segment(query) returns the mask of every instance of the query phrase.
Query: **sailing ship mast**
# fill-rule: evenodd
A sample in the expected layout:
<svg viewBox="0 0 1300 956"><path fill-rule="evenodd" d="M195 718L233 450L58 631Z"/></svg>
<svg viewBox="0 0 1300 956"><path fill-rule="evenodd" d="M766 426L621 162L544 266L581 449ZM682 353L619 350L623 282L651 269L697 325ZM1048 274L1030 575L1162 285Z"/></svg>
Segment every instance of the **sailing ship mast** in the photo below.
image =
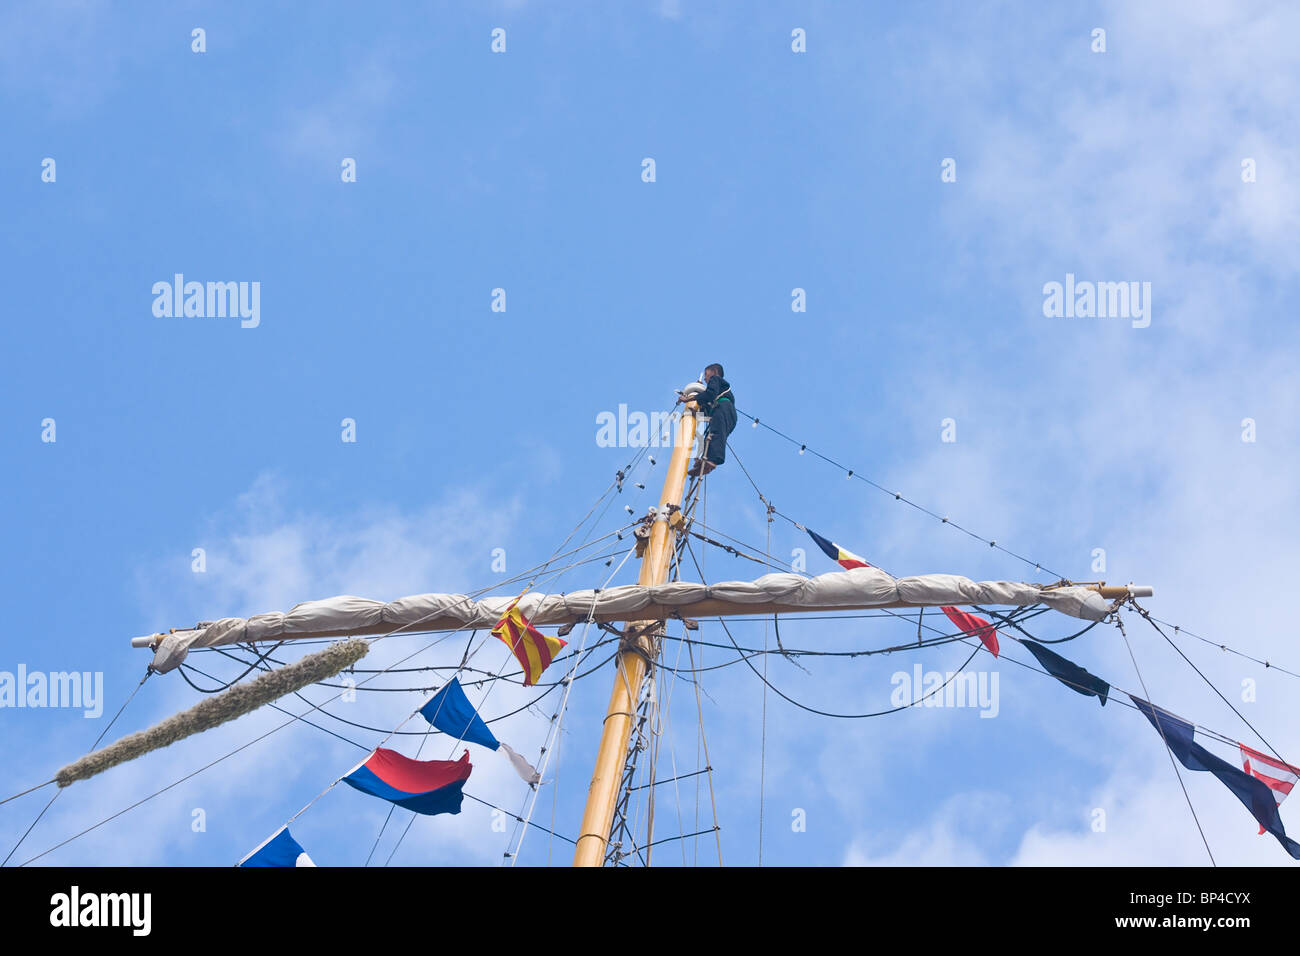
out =
<svg viewBox="0 0 1300 956"><path fill-rule="evenodd" d="M628 622L621 640L615 675L574 858L574 867L597 867L603 864L615 810L617 790L623 771L637 704L650 664L658 659L664 625L663 619ZM688 464L696 433L697 406L692 400L678 421L675 443L639 573L638 585L665 584L677 539L677 525L670 519L682 504Z"/></svg>

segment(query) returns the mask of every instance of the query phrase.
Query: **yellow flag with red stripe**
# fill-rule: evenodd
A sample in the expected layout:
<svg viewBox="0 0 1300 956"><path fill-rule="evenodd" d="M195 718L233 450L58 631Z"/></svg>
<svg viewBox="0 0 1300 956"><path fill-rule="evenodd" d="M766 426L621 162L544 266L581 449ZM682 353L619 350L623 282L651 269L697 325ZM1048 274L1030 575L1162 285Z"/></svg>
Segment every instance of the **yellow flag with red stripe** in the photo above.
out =
<svg viewBox="0 0 1300 956"><path fill-rule="evenodd" d="M525 687L534 685L551 662L567 644L564 640L541 633L527 620L518 608L516 600L491 632L508 646L523 669Z"/></svg>

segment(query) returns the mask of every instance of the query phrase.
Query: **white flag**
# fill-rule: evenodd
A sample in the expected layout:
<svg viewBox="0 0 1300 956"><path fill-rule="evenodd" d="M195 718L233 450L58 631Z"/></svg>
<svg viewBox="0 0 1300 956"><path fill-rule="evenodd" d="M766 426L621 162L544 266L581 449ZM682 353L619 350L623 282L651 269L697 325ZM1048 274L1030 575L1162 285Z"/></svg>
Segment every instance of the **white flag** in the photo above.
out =
<svg viewBox="0 0 1300 956"><path fill-rule="evenodd" d="M541 782L541 776L532 765L522 756L502 741L500 747L510 761L513 767L523 780L531 785L535 785Z"/></svg>

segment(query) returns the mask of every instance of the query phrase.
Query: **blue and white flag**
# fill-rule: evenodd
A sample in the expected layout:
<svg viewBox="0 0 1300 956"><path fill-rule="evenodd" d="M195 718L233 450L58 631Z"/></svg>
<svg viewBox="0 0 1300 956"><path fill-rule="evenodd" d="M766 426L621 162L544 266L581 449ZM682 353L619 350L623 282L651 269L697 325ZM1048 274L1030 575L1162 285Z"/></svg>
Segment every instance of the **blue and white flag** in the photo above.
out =
<svg viewBox="0 0 1300 956"><path fill-rule="evenodd" d="M315 867L316 865L291 835L286 824L236 865L240 867Z"/></svg>

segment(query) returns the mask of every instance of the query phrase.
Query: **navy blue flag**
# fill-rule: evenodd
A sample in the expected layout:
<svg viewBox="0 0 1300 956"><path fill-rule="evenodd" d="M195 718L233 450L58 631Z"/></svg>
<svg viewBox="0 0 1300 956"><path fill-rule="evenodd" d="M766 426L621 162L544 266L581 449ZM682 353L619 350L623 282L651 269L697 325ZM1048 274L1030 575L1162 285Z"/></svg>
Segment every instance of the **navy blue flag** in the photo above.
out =
<svg viewBox="0 0 1300 956"><path fill-rule="evenodd" d="M1230 790L1251 813L1262 827L1276 837L1293 859L1300 859L1300 845L1286 835L1273 793L1263 782L1216 756L1194 741L1194 729L1191 724L1157 708L1145 701L1130 695L1131 700L1161 734L1175 757L1189 770L1211 772Z"/></svg>
<svg viewBox="0 0 1300 956"><path fill-rule="evenodd" d="M1033 640L1024 640L1023 644L1035 657L1040 664L1049 674L1080 694L1099 697L1102 707L1106 703L1110 687L1107 682Z"/></svg>

